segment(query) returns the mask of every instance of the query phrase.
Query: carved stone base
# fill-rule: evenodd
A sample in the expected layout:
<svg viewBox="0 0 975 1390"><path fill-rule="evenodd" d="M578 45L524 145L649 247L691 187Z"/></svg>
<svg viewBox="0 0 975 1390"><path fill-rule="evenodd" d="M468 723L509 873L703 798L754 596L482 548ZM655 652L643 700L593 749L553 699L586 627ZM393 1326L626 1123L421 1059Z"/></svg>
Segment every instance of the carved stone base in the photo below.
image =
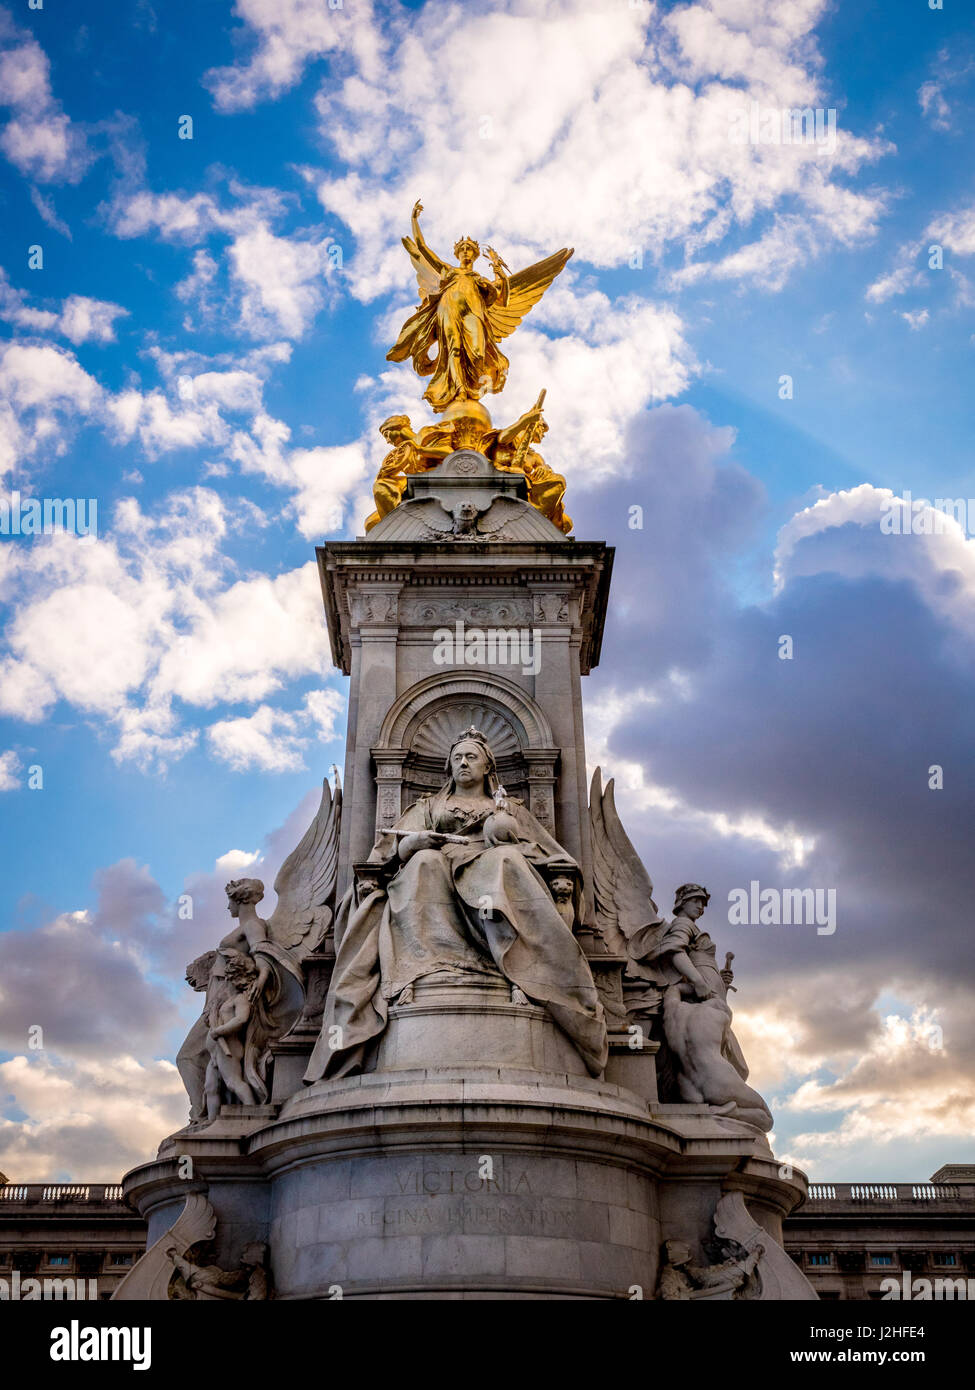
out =
<svg viewBox="0 0 975 1390"><path fill-rule="evenodd" d="M178 1135L178 1146L126 1176L125 1193L148 1218L150 1247L177 1222L186 1200L185 1157L192 1158L193 1189L204 1192L216 1214L215 1263L235 1268L250 1241L266 1241L277 1298L444 1299L624 1299L656 1296L662 1241L672 1238L688 1243L695 1263L711 1264L717 1204L727 1193L740 1193L735 1239L760 1229L767 1247L751 1297L796 1298L816 1296L781 1251L781 1219L802 1198L804 1178L777 1167L764 1136L750 1126L716 1115L708 1106L653 1106L623 1087L585 1077L513 1067L468 1065L435 1069L396 1069L317 1083L291 1098L259 1128L240 1116L238 1140L202 1131ZM505 1020L526 1006L498 1005Z"/></svg>

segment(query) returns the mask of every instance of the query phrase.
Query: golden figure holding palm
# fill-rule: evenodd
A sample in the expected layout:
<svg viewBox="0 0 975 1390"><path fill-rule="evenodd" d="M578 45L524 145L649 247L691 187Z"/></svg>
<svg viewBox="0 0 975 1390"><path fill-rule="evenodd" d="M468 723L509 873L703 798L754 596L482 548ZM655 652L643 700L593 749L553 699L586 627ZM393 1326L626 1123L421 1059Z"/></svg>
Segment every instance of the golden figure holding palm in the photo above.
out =
<svg viewBox="0 0 975 1390"><path fill-rule="evenodd" d="M497 344L512 333L573 255L572 249L564 249L513 275L495 250L486 246L484 253L493 266L494 279L487 279L473 268L482 251L478 243L465 235L453 248L460 264L449 264L427 245L419 226L422 203L417 200L412 213L412 236L402 239L417 274L421 303L404 325L386 360L399 362L410 358L418 375L433 378L423 395L435 412L453 414L475 413L462 404L503 389L509 364Z"/></svg>

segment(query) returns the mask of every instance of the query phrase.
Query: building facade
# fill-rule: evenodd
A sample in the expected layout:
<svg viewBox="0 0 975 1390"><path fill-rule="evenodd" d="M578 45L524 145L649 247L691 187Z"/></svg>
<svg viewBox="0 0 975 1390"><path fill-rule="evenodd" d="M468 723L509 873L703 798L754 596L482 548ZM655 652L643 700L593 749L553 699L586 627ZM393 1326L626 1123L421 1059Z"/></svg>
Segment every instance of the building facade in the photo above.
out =
<svg viewBox="0 0 975 1390"><path fill-rule="evenodd" d="M7 1182L0 1185L0 1298L60 1297L109 1299L117 1284L145 1250L146 1224L123 1201L121 1184L20 1184ZM27 1280L38 1280L37 1291L28 1284Z"/></svg>
<svg viewBox="0 0 975 1390"><path fill-rule="evenodd" d="M869 1300L891 1295L890 1278L896 1280L902 1297L975 1298L975 1164L941 1167L927 1183L810 1184L807 1201L783 1223L786 1249L812 1283L821 1300Z"/></svg>

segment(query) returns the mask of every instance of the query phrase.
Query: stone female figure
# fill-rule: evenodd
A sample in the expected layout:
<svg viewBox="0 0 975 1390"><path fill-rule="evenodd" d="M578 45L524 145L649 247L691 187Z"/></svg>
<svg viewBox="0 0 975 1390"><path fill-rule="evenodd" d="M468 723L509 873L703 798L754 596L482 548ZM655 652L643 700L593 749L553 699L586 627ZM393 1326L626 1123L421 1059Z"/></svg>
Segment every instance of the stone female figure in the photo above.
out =
<svg viewBox="0 0 975 1390"><path fill-rule="evenodd" d="M683 1102L714 1105L723 1113L767 1131L772 1127L772 1117L760 1094L747 1084L748 1068L732 1027L732 1013L726 1002L732 972L718 970L713 940L697 924L711 896L698 884L685 884L676 891L674 921L652 923L630 938L629 947L632 958L648 968L648 975L663 989L663 1026L665 1039L676 1066L678 1091Z"/></svg>
<svg viewBox="0 0 975 1390"><path fill-rule="evenodd" d="M337 959L320 1038L310 1062L305 1081L350 1073L363 1067L367 1049L385 1029L390 1004L398 999L408 1003L415 982L440 971L501 975L511 983L513 996L544 1005L573 1043L593 1075L601 1074L607 1058L607 1028L586 957L555 903L541 870L546 866L574 866L570 856L521 803L512 798L500 810L495 797L499 787L493 753L482 734L469 729L451 747L446 766L448 781L438 792L415 803L389 832L379 836L369 861L383 868L388 884L371 890L356 907L349 893L339 910L336 925Z"/></svg>

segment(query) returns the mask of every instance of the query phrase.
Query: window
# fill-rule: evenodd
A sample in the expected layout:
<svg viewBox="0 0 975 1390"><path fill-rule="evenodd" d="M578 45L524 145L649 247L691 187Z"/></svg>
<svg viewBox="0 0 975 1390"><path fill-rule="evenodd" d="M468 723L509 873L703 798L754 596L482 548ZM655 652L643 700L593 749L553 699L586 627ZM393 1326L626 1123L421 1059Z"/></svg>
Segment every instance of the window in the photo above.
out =
<svg viewBox="0 0 975 1390"><path fill-rule="evenodd" d="M112 1264L116 1266L131 1266L135 1260L131 1253L114 1253L111 1258Z"/></svg>
<svg viewBox="0 0 975 1390"><path fill-rule="evenodd" d="M891 1266L893 1263L893 1256L890 1254L871 1254L870 1259L871 1265L876 1266Z"/></svg>
<svg viewBox="0 0 975 1390"><path fill-rule="evenodd" d="M58 1255L50 1255L48 1261L51 1266L66 1267L70 1265L71 1257L68 1255L56 1254Z"/></svg>
<svg viewBox="0 0 975 1390"><path fill-rule="evenodd" d="M935 1252L932 1257L932 1262L934 1266L949 1267L953 1267L957 1265L956 1256L952 1253Z"/></svg>
<svg viewBox="0 0 975 1390"><path fill-rule="evenodd" d="M815 1266L829 1266L831 1263L831 1254L814 1253L809 1256L810 1265Z"/></svg>

